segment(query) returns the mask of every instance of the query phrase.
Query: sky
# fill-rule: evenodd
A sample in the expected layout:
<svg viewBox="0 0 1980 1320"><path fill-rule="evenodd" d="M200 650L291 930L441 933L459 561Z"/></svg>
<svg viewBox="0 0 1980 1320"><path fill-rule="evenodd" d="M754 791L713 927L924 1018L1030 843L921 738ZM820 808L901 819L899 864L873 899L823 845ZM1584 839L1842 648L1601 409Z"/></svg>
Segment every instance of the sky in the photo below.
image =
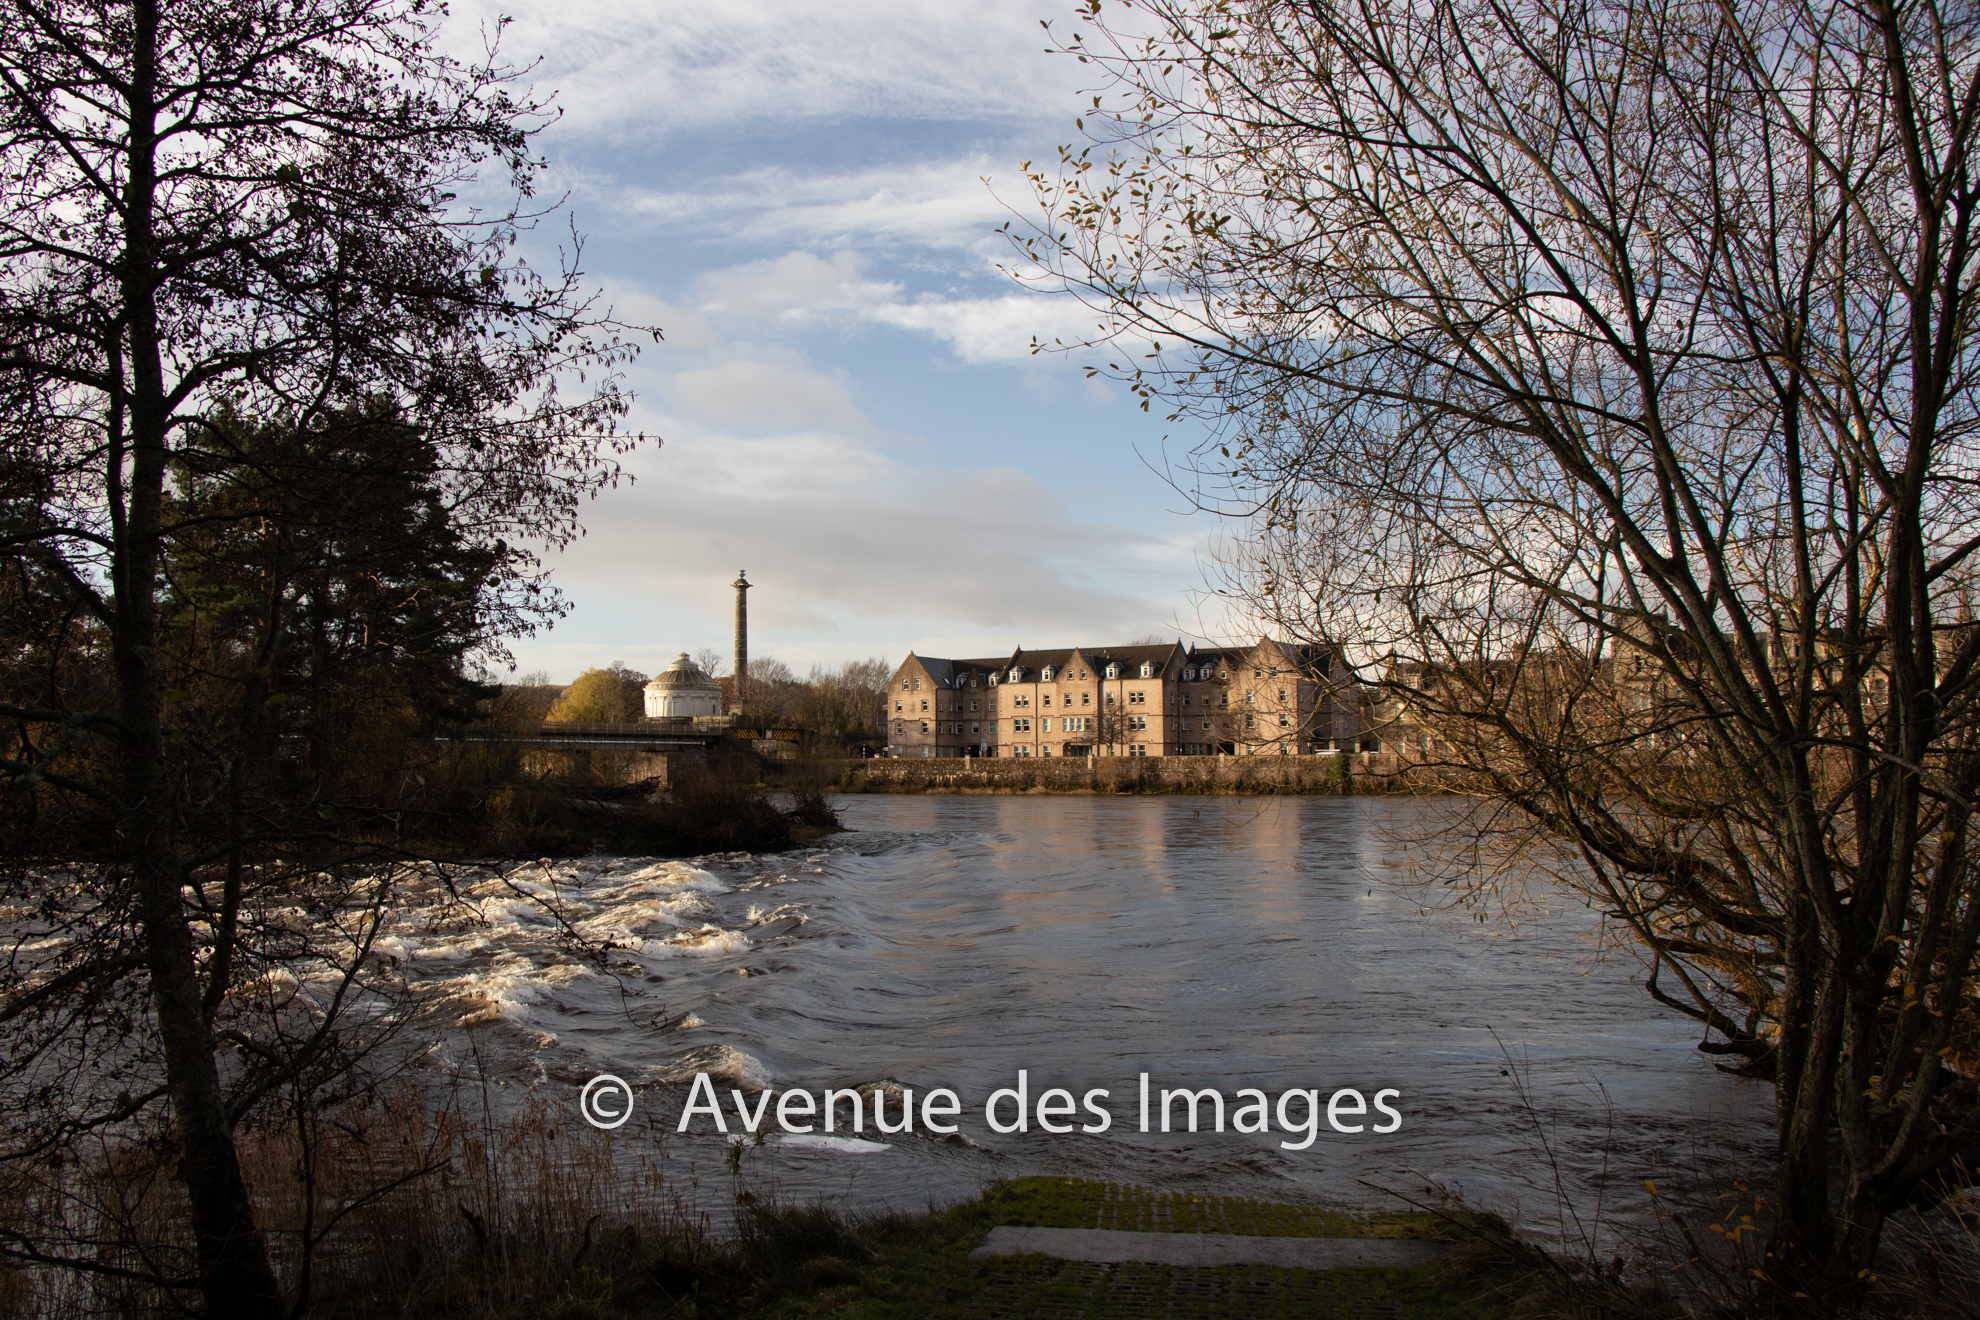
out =
<svg viewBox="0 0 1980 1320"><path fill-rule="evenodd" d="M663 329L628 374L638 398L629 426L656 438L627 462L630 481L583 511L584 537L549 561L572 610L553 630L511 643L517 669L562 681L616 660L651 674L683 651L731 651L732 582L741 568L750 578L750 650L797 670L873 656L978 656L1216 630L1200 605L1215 519L1191 513L1165 479L1164 452L1195 441L1084 368L1099 355L1032 356L1031 340L1089 332L1095 317L1069 298L1029 291L999 267L1015 260L1000 223L1033 214L1019 162L1048 161L1069 141L1091 69L1047 52L1040 20L1073 26L1072 0L672 0L528 0L454 5L450 41L508 14L501 46L562 109L539 143L586 244L584 266L622 319Z"/></svg>

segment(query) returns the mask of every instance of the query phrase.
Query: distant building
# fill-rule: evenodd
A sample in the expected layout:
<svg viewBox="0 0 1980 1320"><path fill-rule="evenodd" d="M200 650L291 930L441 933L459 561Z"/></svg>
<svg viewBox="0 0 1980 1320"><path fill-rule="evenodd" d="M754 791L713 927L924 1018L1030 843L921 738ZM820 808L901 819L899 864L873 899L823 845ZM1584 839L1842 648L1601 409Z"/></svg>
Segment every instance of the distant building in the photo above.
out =
<svg viewBox="0 0 1980 1320"><path fill-rule="evenodd" d="M1005 658L959 659L908 656L890 680L882 711L891 755L916 758L973 756L1040 757L1297 754L1358 748L1365 711L1359 688L1350 686L1336 659L1322 650L1263 639L1252 648L1187 649L1179 642L1152 646L1084 647L1046 651L1017 650Z"/></svg>
<svg viewBox="0 0 1980 1320"><path fill-rule="evenodd" d="M684 651L676 661L647 684L643 691L645 717L650 718L678 718L723 714L723 693L718 683L695 665Z"/></svg>

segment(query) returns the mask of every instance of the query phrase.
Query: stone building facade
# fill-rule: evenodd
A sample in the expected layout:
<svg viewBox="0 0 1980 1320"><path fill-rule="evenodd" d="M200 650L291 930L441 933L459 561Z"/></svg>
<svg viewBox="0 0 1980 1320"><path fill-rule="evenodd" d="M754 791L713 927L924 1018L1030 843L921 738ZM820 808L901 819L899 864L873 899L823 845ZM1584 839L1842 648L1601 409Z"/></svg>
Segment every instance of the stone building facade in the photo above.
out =
<svg viewBox="0 0 1980 1320"><path fill-rule="evenodd" d="M1014 651L1008 658L949 659L909 655L890 680L882 712L890 756L914 758L1307 754L1320 751L1357 750L1367 711L1359 689L1344 682L1331 655L1263 638L1253 647L1224 649L1187 648L1180 644Z"/></svg>

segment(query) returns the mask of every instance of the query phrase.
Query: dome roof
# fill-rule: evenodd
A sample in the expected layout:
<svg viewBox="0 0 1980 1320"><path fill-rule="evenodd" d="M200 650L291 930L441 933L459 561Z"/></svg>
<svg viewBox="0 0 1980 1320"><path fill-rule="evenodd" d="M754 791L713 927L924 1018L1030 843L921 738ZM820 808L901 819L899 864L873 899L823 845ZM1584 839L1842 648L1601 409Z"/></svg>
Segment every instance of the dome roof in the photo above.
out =
<svg viewBox="0 0 1980 1320"><path fill-rule="evenodd" d="M674 663L654 677L646 686L647 691L697 689L720 693L719 684L696 666L684 651Z"/></svg>

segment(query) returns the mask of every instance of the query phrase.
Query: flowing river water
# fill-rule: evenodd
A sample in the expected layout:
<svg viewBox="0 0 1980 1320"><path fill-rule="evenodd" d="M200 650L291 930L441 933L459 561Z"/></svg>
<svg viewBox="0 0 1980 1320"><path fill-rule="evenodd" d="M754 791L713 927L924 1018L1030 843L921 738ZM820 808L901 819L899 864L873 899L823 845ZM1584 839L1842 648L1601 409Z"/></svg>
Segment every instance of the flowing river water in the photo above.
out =
<svg viewBox="0 0 1980 1320"><path fill-rule="evenodd" d="M961 1102L956 1135L884 1135L885 1148L783 1136L748 1157L789 1196L827 1195L859 1208L911 1208L971 1193L989 1179L1044 1171L1275 1199L1394 1206L1368 1183L1412 1193L1443 1183L1549 1232L1562 1194L1587 1216L1600 1196L1628 1216L1645 1179L1715 1180L1763 1169L1770 1144L1769 1088L1720 1073L1696 1049L1697 1027L1651 1002L1628 953L1598 958L1598 917L1564 895L1508 926L1432 905L1407 883L1437 805L1392 799L1174 797L846 796L834 800L851 832L791 854L670 862L620 857L528 865L469 889L479 921L427 920L415 908L382 944L437 1013L424 1067L482 1075L504 1101L531 1094L574 1109L582 1082L608 1072L632 1085L641 1122L621 1134L659 1133L670 1170L718 1177L726 1144L705 1115L673 1134L693 1073L708 1072L732 1133L741 1129L731 1092L884 1087L891 1124L904 1097L949 1088ZM1303 1098L1261 1132L1233 1130L1247 1087L1275 1104L1288 1090L1392 1092L1399 1127L1375 1110L1302 1142ZM1159 1130L1162 1089L1217 1090L1233 1119L1215 1133L1206 1097L1198 1132ZM1031 1115L1025 1132L993 1132L983 1104L1024 1071ZM1042 1132L1034 1107L1050 1088L1093 1099L1110 1126L1088 1108ZM575 954L558 917L580 935L617 944L603 966ZM1138 1118L1141 1074L1159 1102L1145 1133Z"/></svg>

